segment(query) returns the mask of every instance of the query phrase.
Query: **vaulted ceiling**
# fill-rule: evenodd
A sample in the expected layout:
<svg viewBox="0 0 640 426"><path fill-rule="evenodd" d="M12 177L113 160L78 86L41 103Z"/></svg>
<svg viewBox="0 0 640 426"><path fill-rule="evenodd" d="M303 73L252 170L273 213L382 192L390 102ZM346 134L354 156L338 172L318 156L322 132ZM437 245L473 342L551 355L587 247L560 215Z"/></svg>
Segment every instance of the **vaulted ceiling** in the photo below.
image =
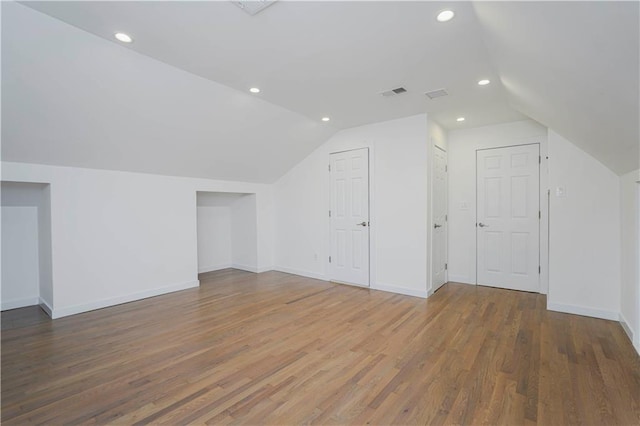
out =
<svg viewBox="0 0 640 426"><path fill-rule="evenodd" d="M3 160L10 160L239 180L273 182L337 130L426 112L447 128L472 127L532 117L560 133L620 174L638 167L638 3L605 2L448 2L277 2L253 17L228 2L54 2L3 3L2 71L3 89ZM434 16L445 7L457 12L452 21L439 24ZM399 86L407 88L406 94L383 98L379 92ZM132 35L134 42L125 46L112 37L118 30ZM445 87L450 96L431 100L423 93ZM478 79L491 79L489 86L477 86ZM258 95L248 93L249 87L260 87ZM328 124L319 121L324 115L332 118ZM461 124L455 120L460 115L467 119Z"/></svg>
<svg viewBox="0 0 640 426"><path fill-rule="evenodd" d="M493 63L507 91L510 103L514 108L556 131L621 175L639 168L640 148L639 125L640 37L639 30L640 10L638 2L594 1L587 2L478 2L474 4Z"/></svg>

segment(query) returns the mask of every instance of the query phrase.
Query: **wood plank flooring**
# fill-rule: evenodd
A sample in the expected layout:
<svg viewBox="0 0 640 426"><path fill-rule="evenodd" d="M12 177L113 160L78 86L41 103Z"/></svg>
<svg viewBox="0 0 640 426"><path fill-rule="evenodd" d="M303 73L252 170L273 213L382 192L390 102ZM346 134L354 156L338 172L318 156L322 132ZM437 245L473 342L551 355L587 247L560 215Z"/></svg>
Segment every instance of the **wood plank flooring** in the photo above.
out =
<svg viewBox="0 0 640 426"><path fill-rule="evenodd" d="M618 323L546 311L544 295L448 283L428 300L329 283L276 272L258 274L229 270L201 275L201 287L52 321L19 319L19 311L2 312L2 424L372 424L545 424L640 424L640 360Z"/></svg>

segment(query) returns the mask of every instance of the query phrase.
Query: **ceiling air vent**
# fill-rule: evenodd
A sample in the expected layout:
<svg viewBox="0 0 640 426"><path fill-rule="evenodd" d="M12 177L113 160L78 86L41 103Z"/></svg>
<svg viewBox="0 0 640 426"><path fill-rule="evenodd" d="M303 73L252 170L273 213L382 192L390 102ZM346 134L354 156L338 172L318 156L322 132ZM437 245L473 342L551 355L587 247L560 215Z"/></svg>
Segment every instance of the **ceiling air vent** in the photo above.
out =
<svg viewBox="0 0 640 426"><path fill-rule="evenodd" d="M394 96L400 94L405 93L408 91L403 87L397 87L399 88L389 89L391 90L386 90L382 92L381 93L382 96L387 97Z"/></svg>
<svg viewBox="0 0 640 426"><path fill-rule="evenodd" d="M431 99L439 98L440 97L447 96L448 94L449 93L445 90L447 89L439 89L437 90L436 90L425 93L427 97L428 97Z"/></svg>
<svg viewBox="0 0 640 426"><path fill-rule="evenodd" d="M250 15L255 15L263 10L275 2L277 0L232 0L232 4L233 3L245 12Z"/></svg>

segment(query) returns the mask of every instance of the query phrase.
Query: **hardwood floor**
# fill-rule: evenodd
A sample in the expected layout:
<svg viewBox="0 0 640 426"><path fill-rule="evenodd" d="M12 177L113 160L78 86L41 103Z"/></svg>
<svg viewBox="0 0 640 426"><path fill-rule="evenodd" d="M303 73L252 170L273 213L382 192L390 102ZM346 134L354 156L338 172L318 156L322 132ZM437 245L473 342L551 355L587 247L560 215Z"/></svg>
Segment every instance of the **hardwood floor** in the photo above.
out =
<svg viewBox="0 0 640 426"><path fill-rule="evenodd" d="M15 321L16 311L2 312L2 424L76 424L81 423L148 424L227 424L510 424L640 424L640 360L618 323L546 311L544 295L448 283L428 300L329 283L276 272L257 274L228 270L201 275L201 287L52 321Z"/></svg>

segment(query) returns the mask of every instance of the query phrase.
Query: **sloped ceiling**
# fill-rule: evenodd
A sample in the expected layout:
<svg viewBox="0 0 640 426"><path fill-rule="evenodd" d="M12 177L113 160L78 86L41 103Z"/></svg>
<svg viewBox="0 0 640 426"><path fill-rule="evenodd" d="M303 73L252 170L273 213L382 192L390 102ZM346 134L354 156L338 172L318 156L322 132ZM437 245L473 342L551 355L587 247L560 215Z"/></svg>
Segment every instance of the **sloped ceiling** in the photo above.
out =
<svg viewBox="0 0 640 426"><path fill-rule="evenodd" d="M2 161L24 162L252 182L273 182L336 131L330 126L260 99L167 65L94 36L18 4L2 2Z"/></svg>
<svg viewBox="0 0 640 426"><path fill-rule="evenodd" d="M478 2L474 4L492 60L507 91L510 103L516 109L554 130L619 174L629 172L640 168L639 101L640 61L639 2L595 1L591 2Z"/></svg>
<svg viewBox="0 0 640 426"><path fill-rule="evenodd" d="M637 23L626 15L638 10L605 5L507 2L473 4L465 2L277 2L256 16L249 16L229 2L50 2L2 3L3 160L20 161L248 181L273 182L339 129L426 112L447 129L481 126L531 117L559 132L620 174L633 166L632 152L637 152L637 44ZM445 24L435 22L436 13L444 8L454 9L457 17ZM403 85L409 93L385 99L378 92ZM131 45L122 45L112 38L115 31L127 32L135 38ZM445 87L451 95L430 101L424 92ZM476 83L480 78L491 78L492 84L480 88ZM254 85L263 89L259 95L250 95L246 90ZM331 116L331 123L321 123L322 116ZM457 116L466 116L466 122L455 122Z"/></svg>
<svg viewBox="0 0 640 426"><path fill-rule="evenodd" d="M330 1L279 1L253 17L249 16L229 1L162 2L150 1L95 1L67 2L31 1L24 4L115 43L113 33L120 31L133 35L135 42L122 46L243 92L254 86L261 88L260 98L315 120L330 116L332 125L341 129L428 112L445 126L468 127L525 118L509 106L504 92L490 62L472 6L467 2L455 3L456 18L445 24L436 22L437 13L452 4L444 2L413 2L391 1L367 2ZM394 98L384 98L378 93L403 85L409 92ZM450 96L431 101L424 92L447 87ZM494 85L479 88L475 83L482 78L494 79ZM454 119L463 114L468 120L460 126Z"/></svg>

